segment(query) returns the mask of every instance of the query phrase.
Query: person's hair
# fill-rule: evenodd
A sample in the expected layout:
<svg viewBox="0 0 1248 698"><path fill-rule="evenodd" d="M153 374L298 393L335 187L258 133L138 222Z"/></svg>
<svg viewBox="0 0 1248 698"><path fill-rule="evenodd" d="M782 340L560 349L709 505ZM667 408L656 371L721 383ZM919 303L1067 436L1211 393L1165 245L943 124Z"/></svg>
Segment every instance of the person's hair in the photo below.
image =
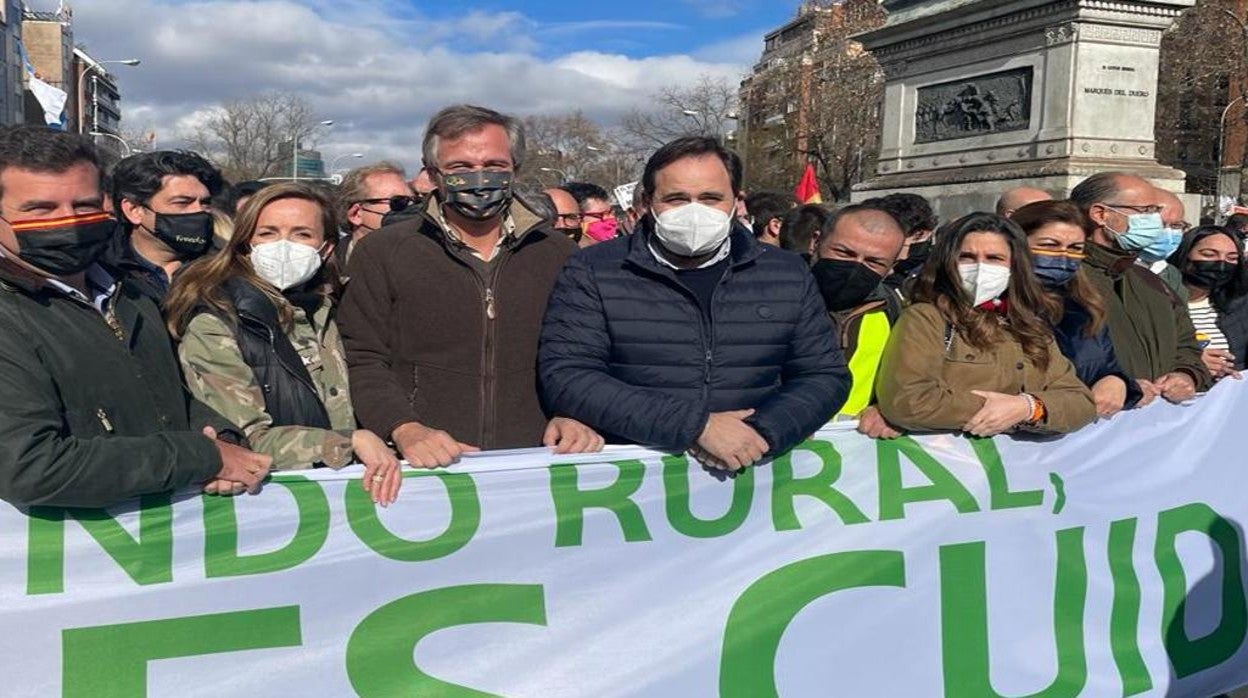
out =
<svg viewBox="0 0 1248 698"><path fill-rule="evenodd" d="M238 198L253 196L258 192L272 184L271 182L267 182L256 180L249 180L238 183L234 187L237 193Z"/></svg>
<svg viewBox="0 0 1248 698"><path fill-rule="evenodd" d="M1072 189L1069 198L1080 210L1086 217L1093 204L1106 202L1116 197L1120 190L1120 172L1109 171L1095 174L1085 179ZM1088 227L1092 226L1091 221L1088 221Z"/></svg>
<svg viewBox="0 0 1248 698"><path fill-rule="evenodd" d="M812 241L819 237L833 219L833 213L823 206L816 204L807 204L792 209L786 213L782 221L779 233L780 248L800 253L810 252Z"/></svg>
<svg viewBox="0 0 1248 698"><path fill-rule="evenodd" d="M1248 229L1248 214L1238 213L1229 216L1224 225L1232 231L1236 232Z"/></svg>
<svg viewBox="0 0 1248 698"><path fill-rule="evenodd" d="M764 235L771 220L776 219L783 219L784 215L793 205L793 196L767 191L751 193L744 199L747 212L753 219L753 231L756 238L760 238Z"/></svg>
<svg viewBox="0 0 1248 698"><path fill-rule="evenodd" d="M193 176L207 188L209 195L214 197L220 194L225 185L222 175L212 164L197 154L189 151L162 150L138 153L123 159L112 170L114 204L120 211L121 201L126 200L146 206L162 188L165 176ZM128 227L133 227L122 217L122 223Z"/></svg>
<svg viewBox="0 0 1248 698"><path fill-rule="evenodd" d="M1041 370L1047 369L1051 357L1048 348L1054 337L1048 318L1053 316L1057 301L1046 293L1033 272L1027 239L1021 228L1011 220L993 213L975 212L946 224L935 235L931 255L916 281L912 291L912 302L932 303L951 327L970 345L985 352L1008 335L1020 344L1025 355ZM1007 323L1000 323L993 314L978 310L972 305L973 300L962 287L958 257L963 240L971 233L994 233L1005 239L1010 250L1010 278L1007 290Z"/></svg>
<svg viewBox="0 0 1248 698"><path fill-rule="evenodd" d="M685 136L669 142L658 149L649 159L644 168L641 181L646 203L654 196L655 182L658 171L681 159L711 155L720 159L729 175L733 197L740 192L743 174L742 162L737 154L723 146L719 139L703 136Z"/></svg>
<svg viewBox="0 0 1248 698"><path fill-rule="evenodd" d="M164 302L167 328L175 339L180 339L192 318L202 310L223 316L233 323L237 321L236 311L224 293L222 286L229 279L240 278L262 292L277 308L282 327L288 331L293 321L292 310L280 291L258 277L250 262L251 241L263 210L277 200L296 199L312 202L321 209L321 221L325 243L334 243L338 240L331 200L318 189L303 183L287 182L272 185L254 194L237 213L231 237L223 248L186 266L176 277ZM323 264L317 278L321 280L319 291L328 296L338 293L339 276L332 253Z"/></svg>
<svg viewBox="0 0 1248 698"><path fill-rule="evenodd" d="M907 239L923 231L935 230L938 220L928 200L920 195L909 193L893 193L875 200L869 200L873 207L881 209L891 214L898 221Z"/></svg>
<svg viewBox="0 0 1248 698"><path fill-rule="evenodd" d="M91 141L82 136L35 125L0 126L0 172L11 167L43 173L62 173L81 163L92 164L99 172L101 168L98 151Z"/></svg>
<svg viewBox="0 0 1248 698"><path fill-rule="evenodd" d="M583 206L585 201L591 199L598 199L609 202L611 201L607 192L604 188L596 184L588 182L567 182L557 187L567 192L574 198L579 206Z"/></svg>
<svg viewBox="0 0 1248 698"><path fill-rule="evenodd" d="M353 169L345 174L336 192L337 214L343 226L348 226L347 213L351 206L367 197L367 178L377 175L395 175L406 182L407 178L404 168L400 165L391 161L384 160L375 163Z"/></svg>
<svg viewBox="0 0 1248 698"><path fill-rule="evenodd" d="M1234 230L1225 226L1211 225L1202 225L1185 232L1179 245L1166 261L1182 272L1186 269L1190 262L1188 258L1192 250L1198 242L1207 237L1220 234L1227 236L1240 250L1240 238ZM1248 293L1248 281L1243 252L1236 263L1234 276L1229 283L1218 289L1210 289L1209 299L1212 306L1221 314L1229 312L1231 302Z"/></svg>
<svg viewBox="0 0 1248 698"><path fill-rule="evenodd" d="M543 191L539 191L528 195L528 200L529 208L531 209L548 224L553 225L558 215L557 207L554 202L551 196Z"/></svg>
<svg viewBox="0 0 1248 698"><path fill-rule="evenodd" d="M1016 209L1011 219L1029 236L1048 224L1060 223L1074 226L1084 232L1086 237L1088 226L1086 218L1079 208L1071 202L1063 200L1050 200L1031 203ZM1106 318L1105 301L1082 266L1065 288L1067 295L1087 312L1089 319L1084 328L1085 334L1090 337L1098 334L1104 325ZM1051 320L1055 325L1062 320L1062 309L1060 304ZM1061 293L1045 289L1056 299L1060 301Z"/></svg>
<svg viewBox="0 0 1248 698"><path fill-rule="evenodd" d="M214 209L211 211L213 219L213 238L209 248L210 250L209 254L215 253L227 245L233 234L234 228L234 222L232 216L220 210Z"/></svg>
<svg viewBox="0 0 1248 698"><path fill-rule="evenodd" d="M485 107L462 104L444 108L435 114L428 123L422 145L422 156L425 167L436 169L440 167L437 157L437 150L442 139L456 139L470 133L475 133L491 125L501 126L507 131L513 170L519 171L525 158L526 142L524 127L520 120Z"/></svg>
<svg viewBox="0 0 1248 698"><path fill-rule="evenodd" d="M213 196L212 203L213 209L231 216L237 214L238 202L244 198L251 196L272 183L255 180L248 180L232 185L226 182L219 194Z"/></svg>
<svg viewBox="0 0 1248 698"><path fill-rule="evenodd" d="M815 242L816 250L831 236L840 220L845 216L867 212L876 212L893 217L892 212L872 202L879 199L865 201L861 203L843 206L832 212L823 226ZM897 224L903 235L903 241L905 236L904 228Z"/></svg>

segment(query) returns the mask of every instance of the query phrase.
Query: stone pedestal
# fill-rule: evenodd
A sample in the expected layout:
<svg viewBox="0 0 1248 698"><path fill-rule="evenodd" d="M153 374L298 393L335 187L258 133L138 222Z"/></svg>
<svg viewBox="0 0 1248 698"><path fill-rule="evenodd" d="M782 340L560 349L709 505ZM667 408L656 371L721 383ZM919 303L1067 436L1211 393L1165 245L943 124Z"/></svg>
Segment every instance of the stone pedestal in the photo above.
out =
<svg viewBox="0 0 1248 698"><path fill-rule="evenodd" d="M1106 170L1122 170L1141 175L1172 191L1183 192L1184 173L1155 162L1154 122L1161 34L1193 0L884 0L890 14L887 25L858 37L880 62L886 75L881 148L876 177L855 187L854 201L904 189L930 198L943 219L974 210L991 210L1000 193L1015 186L1035 186L1062 197L1087 175Z"/></svg>

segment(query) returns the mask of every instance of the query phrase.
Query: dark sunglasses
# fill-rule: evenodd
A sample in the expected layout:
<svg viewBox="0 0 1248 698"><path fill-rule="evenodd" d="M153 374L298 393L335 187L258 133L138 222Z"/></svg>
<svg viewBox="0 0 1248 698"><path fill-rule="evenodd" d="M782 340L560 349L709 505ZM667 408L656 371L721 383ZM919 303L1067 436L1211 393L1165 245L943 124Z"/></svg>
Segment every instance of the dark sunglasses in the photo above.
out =
<svg viewBox="0 0 1248 698"><path fill-rule="evenodd" d="M419 199L406 195L398 195L386 198L381 198L357 200L355 203L364 204L375 204L388 203L390 212L401 212L419 203Z"/></svg>

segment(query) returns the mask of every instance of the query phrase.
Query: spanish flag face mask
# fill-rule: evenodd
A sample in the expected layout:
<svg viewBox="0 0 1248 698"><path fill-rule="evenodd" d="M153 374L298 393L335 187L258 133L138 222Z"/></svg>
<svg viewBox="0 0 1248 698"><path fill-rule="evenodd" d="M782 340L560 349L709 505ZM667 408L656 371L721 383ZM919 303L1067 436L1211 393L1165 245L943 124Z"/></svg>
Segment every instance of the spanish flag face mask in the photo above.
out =
<svg viewBox="0 0 1248 698"><path fill-rule="evenodd" d="M0 218L10 225L17 242L16 256L24 262L49 275L57 277L69 276L84 270L97 260L116 230L117 220L108 212L95 212L58 218L15 221Z"/></svg>

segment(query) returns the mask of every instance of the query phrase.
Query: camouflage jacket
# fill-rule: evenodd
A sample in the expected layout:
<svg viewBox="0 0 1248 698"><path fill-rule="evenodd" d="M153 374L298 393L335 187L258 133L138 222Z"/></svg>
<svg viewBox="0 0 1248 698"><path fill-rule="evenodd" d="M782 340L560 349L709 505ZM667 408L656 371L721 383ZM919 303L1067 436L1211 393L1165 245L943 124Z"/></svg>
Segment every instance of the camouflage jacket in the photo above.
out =
<svg viewBox="0 0 1248 698"><path fill-rule="evenodd" d="M294 426L274 426L265 408L264 396L253 371L244 361L235 335L225 321L207 312L200 313L191 320L179 347L179 355L191 393L243 430L255 451L272 456L274 470L307 468L318 462L337 469L352 461L351 433L356 429L348 385L345 357L337 326L330 316L330 302L326 301L315 312L311 323L303 309L292 306L294 322L288 338L303 360L330 419L331 430Z"/></svg>

